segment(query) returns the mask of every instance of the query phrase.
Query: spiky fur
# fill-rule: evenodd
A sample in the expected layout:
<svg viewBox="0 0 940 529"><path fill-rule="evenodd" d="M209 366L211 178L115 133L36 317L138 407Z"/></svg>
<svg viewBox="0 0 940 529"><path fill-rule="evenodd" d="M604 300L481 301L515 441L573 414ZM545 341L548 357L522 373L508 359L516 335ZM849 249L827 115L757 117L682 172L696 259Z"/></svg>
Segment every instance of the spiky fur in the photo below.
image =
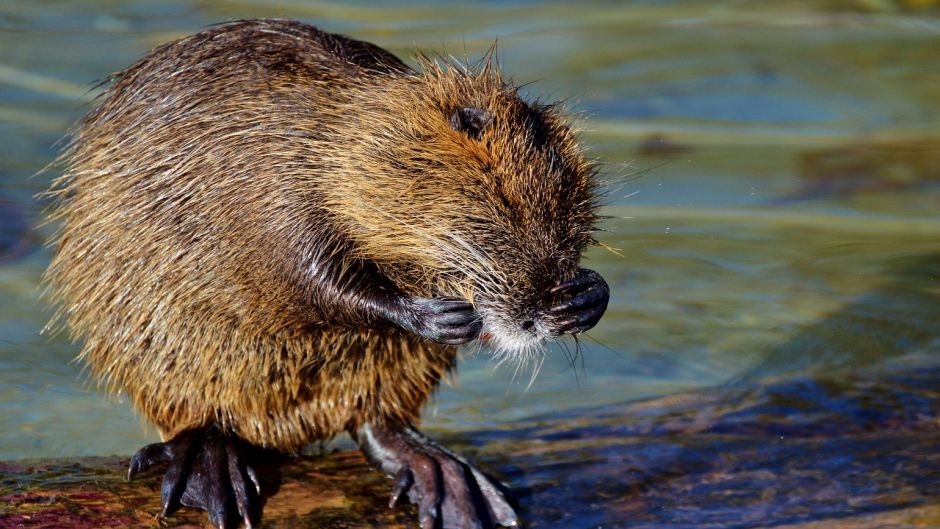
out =
<svg viewBox="0 0 940 529"><path fill-rule="evenodd" d="M410 423L455 360L456 349L431 343L385 326L357 303L364 289L392 285L410 295L472 298L497 342L507 349L532 346L509 329L547 287L572 274L595 221L593 179L570 128L556 107L524 103L489 59L475 69L421 58L419 74L376 46L339 37L296 22L265 20L224 24L161 47L114 77L102 101L78 126L62 159L66 169L50 192L56 199L53 217L63 220L47 281L73 338L84 340L81 357L111 390L126 390L136 408L168 438L187 428L217 422L253 444L293 451L307 443L371 421ZM467 106L484 108L495 117L480 139L472 138L448 125L449 112Z"/></svg>

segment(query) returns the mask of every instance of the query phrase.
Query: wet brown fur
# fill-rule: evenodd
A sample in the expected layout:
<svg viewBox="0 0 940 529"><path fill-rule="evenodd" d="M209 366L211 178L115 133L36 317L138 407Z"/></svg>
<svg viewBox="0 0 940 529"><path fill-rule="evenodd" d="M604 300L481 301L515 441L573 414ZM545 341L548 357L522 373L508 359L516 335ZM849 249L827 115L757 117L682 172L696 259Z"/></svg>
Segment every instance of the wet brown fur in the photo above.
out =
<svg viewBox="0 0 940 529"><path fill-rule="evenodd" d="M455 362L456 348L434 344L387 326L353 307L360 283L382 277L410 295L472 297L484 317L505 318L527 309L547 286L572 274L594 223L593 179L568 123L556 107L525 103L489 60L474 69L422 59L420 74L377 47L340 38L296 22L269 20L228 23L163 46L113 78L103 100L76 129L63 160L67 170L50 191L58 199L54 217L64 220L46 280L74 339L84 340L81 357L111 390L126 390L135 407L168 438L183 430L216 422L256 445L294 451L310 441L357 427L366 421L413 422L433 389ZM483 108L494 117L478 139L453 128L447 117L463 106Z"/></svg>

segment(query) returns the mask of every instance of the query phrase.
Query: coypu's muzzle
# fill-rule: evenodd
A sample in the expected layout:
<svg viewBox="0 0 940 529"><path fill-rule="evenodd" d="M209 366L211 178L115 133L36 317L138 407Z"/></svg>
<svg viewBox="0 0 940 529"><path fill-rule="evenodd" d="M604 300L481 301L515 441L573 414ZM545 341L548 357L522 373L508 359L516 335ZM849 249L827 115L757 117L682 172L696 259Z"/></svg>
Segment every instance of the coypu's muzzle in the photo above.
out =
<svg viewBox="0 0 940 529"><path fill-rule="evenodd" d="M609 287L601 276L592 270L580 269L574 278L549 288L532 307L519 314L511 314L495 306L482 308L485 323L484 334L493 341L496 349L501 352L526 352L538 346L542 341L568 334L578 334L595 326L606 310L609 300Z"/></svg>

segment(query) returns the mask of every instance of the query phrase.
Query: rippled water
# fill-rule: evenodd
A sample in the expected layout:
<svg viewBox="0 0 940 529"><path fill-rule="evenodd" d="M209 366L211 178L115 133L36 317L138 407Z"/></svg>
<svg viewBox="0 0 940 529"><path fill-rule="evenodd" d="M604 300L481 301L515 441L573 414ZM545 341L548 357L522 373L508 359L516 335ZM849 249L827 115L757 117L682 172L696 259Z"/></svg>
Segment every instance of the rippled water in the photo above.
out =
<svg viewBox="0 0 940 529"><path fill-rule="evenodd" d="M669 394L692 388L750 386L776 375L818 373L834 376L912 355L940 365L940 96L940 19L927 2L721 2L554 3L521 2L340 4L310 1L134 2L43 2L23 0L0 5L0 459L88 454L128 454L154 437L120 398L107 398L83 381L80 366L70 362L77 349L62 338L38 335L49 313L38 299L38 280L50 254L40 246L50 229L38 225L42 205L34 198L55 172L29 177L55 157L57 139L89 108L94 81L129 64L153 46L225 19L268 16L297 18L382 45L403 57L416 49L478 56L497 39L502 67L520 81L537 81L526 89L530 94L567 99L570 107L584 113L585 140L611 180L602 249L591 251L588 264L605 274L613 291L609 314L581 343L575 360L558 348L528 391L529 374L496 369L485 353L466 353L455 388L445 387L429 406L425 421L438 429L465 430L578 408Z"/></svg>

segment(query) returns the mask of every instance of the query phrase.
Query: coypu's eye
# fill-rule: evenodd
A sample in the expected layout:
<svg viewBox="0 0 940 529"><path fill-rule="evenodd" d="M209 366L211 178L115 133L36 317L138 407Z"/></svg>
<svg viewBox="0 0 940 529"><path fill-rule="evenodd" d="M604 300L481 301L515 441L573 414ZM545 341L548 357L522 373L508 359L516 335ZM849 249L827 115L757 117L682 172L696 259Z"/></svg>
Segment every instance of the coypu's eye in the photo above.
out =
<svg viewBox="0 0 940 529"><path fill-rule="evenodd" d="M482 132L491 122L493 117L491 113L479 108L467 107L456 109L448 120L453 129L467 134L474 139L479 139Z"/></svg>

